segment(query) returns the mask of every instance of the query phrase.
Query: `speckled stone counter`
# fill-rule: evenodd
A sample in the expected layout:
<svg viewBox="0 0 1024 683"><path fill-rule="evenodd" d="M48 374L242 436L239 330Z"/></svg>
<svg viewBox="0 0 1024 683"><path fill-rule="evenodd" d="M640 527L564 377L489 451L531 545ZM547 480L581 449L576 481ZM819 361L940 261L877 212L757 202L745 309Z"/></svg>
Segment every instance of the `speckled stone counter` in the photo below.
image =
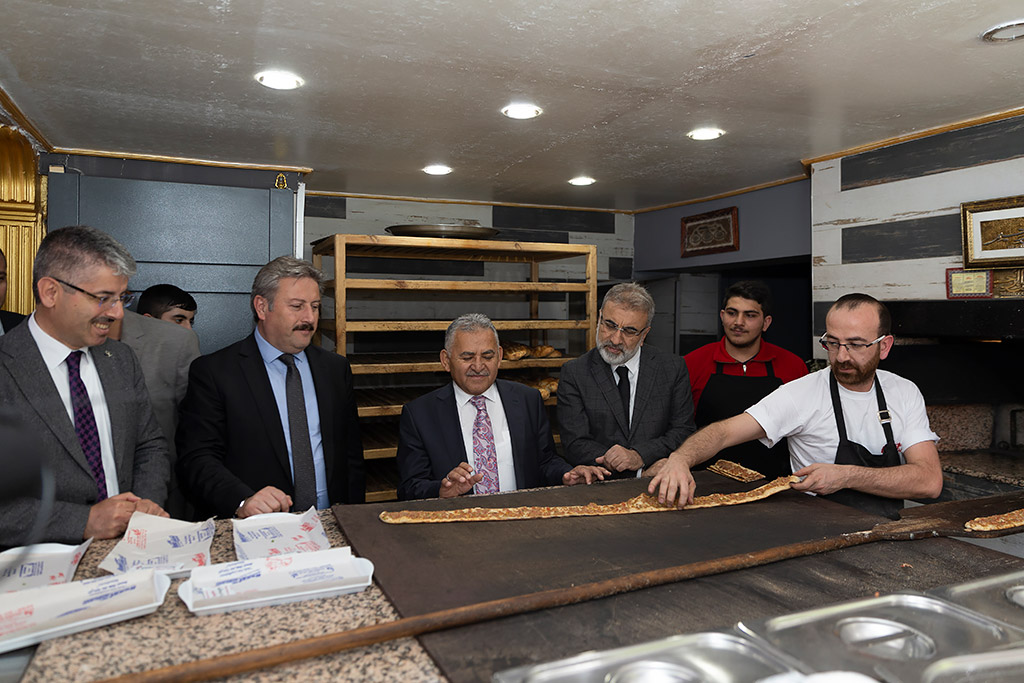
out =
<svg viewBox="0 0 1024 683"><path fill-rule="evenodd" d="M151 615L41 643L22 680L26 683L49 681L92 681L225 654L229 654L397 619L397 613L376 585L360 593L202 617L191 615L176 594L180 579L173 582L162 606ZM229 681L299 681L376 680L437 681L443 678L433 662L415 639L406 638L233 677ZM116 541L93 542L75 575L77 580L106 574L96 568ZM213 562L235 561L230 521L220 519L211 551ZM333 546L347 546L331 510L319 514Z"/></svg>
<svg viewBox="0 0 1024 683"><path fill-rule="evenodd" d="M998 482L1015 486L1024 487L1024 455L1020 455L990 451L967 451L963 452L940 453L940 461L945 472L967 475L981 479Z"/></svg>

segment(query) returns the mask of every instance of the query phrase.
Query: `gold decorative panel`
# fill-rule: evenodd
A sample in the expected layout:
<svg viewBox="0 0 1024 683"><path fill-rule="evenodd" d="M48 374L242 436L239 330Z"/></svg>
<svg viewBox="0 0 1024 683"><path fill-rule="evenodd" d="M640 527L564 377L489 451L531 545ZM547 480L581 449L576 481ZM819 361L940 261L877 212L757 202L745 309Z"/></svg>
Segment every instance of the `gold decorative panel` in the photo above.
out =
<svg viewBox="0 0 1024 683"><path fill-rule="evenodd" d="M992 271L993 281L993 296L997 298L1019 298L1024 297L1024 269L996 269Z"/></svg>
<svg viewBox="0 0 1024 683"><path fill-rule="evenodd" d="M29 142L15 129L0 125L0 247L7 257L8 273L8 289L4 309L27 314L34 309L34 301L32 290L32 267L36 252L44 234L43 212L45 208L45 184L37 179L35 154Z"/></svg>

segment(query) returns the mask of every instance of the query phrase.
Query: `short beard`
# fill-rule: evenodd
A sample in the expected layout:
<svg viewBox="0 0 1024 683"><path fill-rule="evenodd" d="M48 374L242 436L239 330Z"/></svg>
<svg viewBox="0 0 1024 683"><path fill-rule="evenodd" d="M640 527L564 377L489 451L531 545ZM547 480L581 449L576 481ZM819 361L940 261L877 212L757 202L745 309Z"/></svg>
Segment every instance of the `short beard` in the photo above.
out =
<svg viewBox="0 0 1024 683"><path fill-rule="evenodd" d="M623 351L620 357L613 357L605 348L610 345L608 342L599 342L597 348L600 356L608 365L620 365L625 363L632 359L640 349L639 344L630 350L623 344Z"/></svg>
<svg viewBox="0 0 1024 683"><path fill-rule="evenodd" d="M851 378L847 380L841 379L840 375L836 374L834 366L838 363L829 364L833 373L839 383L845 386L853 386L862 384L872 380L878 367L880 360L878 357L873 357L868 361L859 367L855 366L852 368L856 374Z"/></svg>

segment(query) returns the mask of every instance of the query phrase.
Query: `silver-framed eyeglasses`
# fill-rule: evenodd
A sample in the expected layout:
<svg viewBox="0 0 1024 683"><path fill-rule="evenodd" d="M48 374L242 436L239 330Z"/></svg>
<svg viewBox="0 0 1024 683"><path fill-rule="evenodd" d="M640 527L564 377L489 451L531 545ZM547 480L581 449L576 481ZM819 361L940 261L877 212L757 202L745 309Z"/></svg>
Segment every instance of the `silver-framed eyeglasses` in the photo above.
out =
<svg viewBox="0 0 1024 683"><path fill-rule="evenodd" d="M876 339L868 343L852 342L842 343L836 340L827 339L827 333L824 333L819 340L821 347L828 351L837 352L840 348L845 347L848 352L852 354L862 352L883 340L887 335L881 335Z"/></svg>
<svg viewBox="0 0 1024 683"><path fill-rule="evenodd" d="M612 320L605 319L601 316L599 323L609 334L613 334L617 331L621 331L625 336L632 337L637 337L643 333L647 328L638 329L632 326L624 327L620 326Z"/></svg>
<svg viewBox="0 0 1024 683"><path fill-rule="evenodd" d="M126 308L134 298L134 293L126 292L119 296L102 296L94 294L63 280L50 276L55 280L61 284L90 297L100 304L101 309L111 308L119 302Z"/></svg>

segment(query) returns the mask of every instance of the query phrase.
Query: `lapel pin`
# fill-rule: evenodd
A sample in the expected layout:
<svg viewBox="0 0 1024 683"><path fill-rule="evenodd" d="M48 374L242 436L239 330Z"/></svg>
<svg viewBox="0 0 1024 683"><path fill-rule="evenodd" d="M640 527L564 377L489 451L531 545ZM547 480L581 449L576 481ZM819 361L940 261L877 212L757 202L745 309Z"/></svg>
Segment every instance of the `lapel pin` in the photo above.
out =
<svg viewBox="0 0 1024 683"><path fill-rule="evenodd" d="M104 353L106 357L110 358L114 355L108 350L104 350Z"/></svg>

